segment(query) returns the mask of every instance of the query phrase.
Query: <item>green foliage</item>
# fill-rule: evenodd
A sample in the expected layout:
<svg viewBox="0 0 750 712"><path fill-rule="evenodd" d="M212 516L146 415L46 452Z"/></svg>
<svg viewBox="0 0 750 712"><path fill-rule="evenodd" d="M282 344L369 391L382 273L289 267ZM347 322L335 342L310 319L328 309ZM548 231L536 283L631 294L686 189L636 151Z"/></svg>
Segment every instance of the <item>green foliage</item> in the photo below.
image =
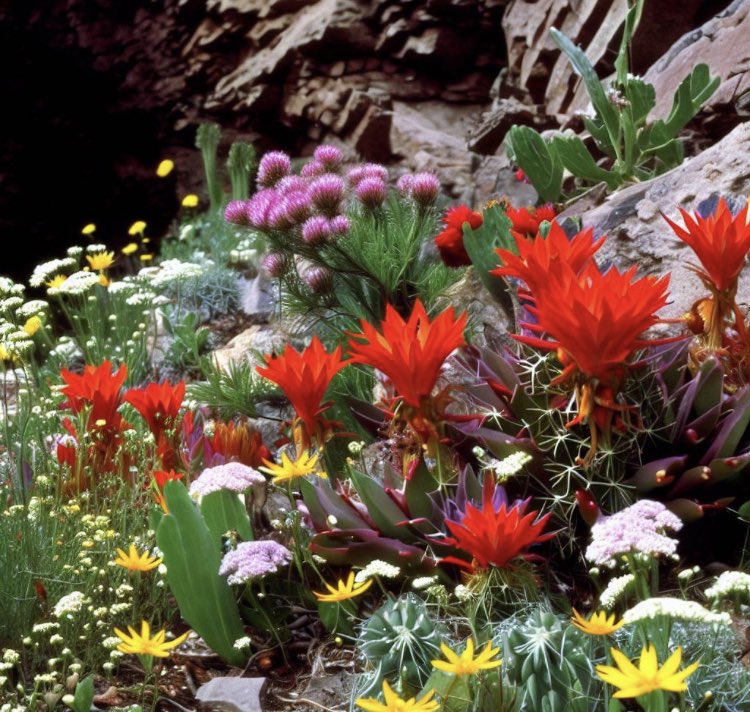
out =
<svg viewBox="0 0 750 712"><path fill-rule="evenodd" d="M163 322L165 331L171 340L162 367L174 372L178 375L184 374L199 373L203 371L207 359L204 355L208 348L210 333L209 329L201 324L201 319L196 313L188 311L180 315L176 309L164 314Z"/></svg>
<svg viewBox="0 0 750 712"><path fill-rule="evenodd" d="M238 141L232 144L228 153L227 162L227 169L230 176L232 196L232 200L247 200L249 193L249 188L251 176L257 165L257 158L255 149L252 144Z"/></svg>
<svg viewBox="0 0 750 712"><path fill-rule="evenodd" d="M201 274L190 276L170 286L166 293L175 300L179 308L198 313L203 321L207 321L236 312L239 308L240 296L237 275L235 271L218 266L208 265Z"/></svg>
<svg viewBox="0 0 750 712"><path fill-rule="evenodd" d="M551 32L553 39L568 58L576 73L582 78L595 112L594 118L584 118L586 128L596 146L595 153L580 137L572 135L557 135L547 140L530 127L516 126L511 129L506 142L509 156L522 168L544 202L556 202L567 197L563 193L563 168L571 174L580 188L603 182L611 190L627 182L645 180L679 165L684 157L682 146L677 136L719 86L720 78L711 76L707 65L699 63L683 81L675 94L672 109L667 119L648 122L648 116L656 104L655 87L628 73L628 53L630 42L641 15L644 0L637 0L629 11L616 64L616 77L611 88L605 88L584 52L562 33L553 28Z"/></svg>
<svg viewBox="0 0 750 712"><path fill-rule="evenodd" d="M90 712L92 708L93 700L95 693L93 681L93 676L88 676L83 680L78 682L75 689L74 698L70 708L75 712Z"/></svg>
<svg viewBox="0 0 750 712"><path fill-rule="evenodd" d="M196 135L196 147L201 150L207 187L212 211L219 210L223 201L223 193L217 170L217 151L221 136L221 129L217 123L204 123L199 125Z"/></svg>
<svg viewBox="0 0 750 712"><path fill-rule="evenodd" d="M237 605L230 587L224 578L218 575L221 559L220 545L201 512L190 498L184 485L177 481L168 481L163 488L169 512L162 518L157 531L157 542L163 554L169 585L178 603L182 616L206 641L209 646L231 664L243 666L247 657L233 646L234 642L245 635Z"/></svg>

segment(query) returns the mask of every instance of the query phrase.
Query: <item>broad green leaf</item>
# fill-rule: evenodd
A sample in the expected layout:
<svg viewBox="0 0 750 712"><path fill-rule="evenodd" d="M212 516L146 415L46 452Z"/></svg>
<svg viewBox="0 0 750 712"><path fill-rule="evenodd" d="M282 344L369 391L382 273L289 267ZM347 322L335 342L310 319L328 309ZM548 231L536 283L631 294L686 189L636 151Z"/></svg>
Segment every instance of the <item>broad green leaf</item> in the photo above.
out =
<svg viewBox="0 0 750 712"><path fill-rule="evenodd" d="M657 167L657 174L681 164L684 158L684 150L680 141L670 135L663 120L659 120L642 131L639 137L639 145L641 150L644 154L653 156L662 164Z"/></svg>
<svg viewBox="0 0 750 712"><path fill-rule="evenodd" d="M627 13L623 31L623 34L615 63L617 81L619 85L623 85L626 81L629 70L628 55L633 34L639 24L645 0L636 0Z"/></svg>
<svg viewBox="0 0 750 712"><path fill-rule="evenodd" d="M674 96L672 109L665 123L665 129L668 136L672 138L690 121L720 85L720 77L711 77L708 65L701 63L696 66L688 77L683 80Z"/></svg>
<svg viewBox="0 0 750 712"><path fill-rule="evenodd" d="M533 185L542 200L546 202L559 202L562 187L563 171L562 163L555 152L536 130L526 126L513 126L510 131L508 137L513 158L522 169Z"/></svg>
<svg viewBox="0 0 750 712"><path fill-rule="evenodd" d="M220 490L204 496L201 502L201 512L209 529L214 537L216 544L220 545L222 535L229 531L236 531L243 541L250 541L254 539L251 524L245 507L236 493L225 490Z"/></svg>
<svg viewBox="0 0 750 712"><path fill-rule="evenodd" d="M83 680L78 682L75 689L74 700L72 706L73 712L90 712L92 708L95 691L93 680L93 676L90 675Z"/></svg>
<svg viewBox="0 0 750 712"><path fill-rule="evenodd" d="M624 84L624 91L625 97L629 103L632 120L634 125L639 128L643 123L650 112L656 105L656 96L654 86L636 77L629 77Z"/></svg>
<svg viewBox="0 0 750 712"><path fill-rule="evenodd" d="M434 670L423 687L425 693L435 689L436 696L442 701L440 709L446 712L465 712L471 709L473 696L469 681L469 676L452 674L437 670Z"/></svg>
<svg viewBox="0 0 750 712"><path fill-rule="evenodd" d="M435 520L434 504L429 495L438 490L439 486L437 481L425 464L422 459L410 479L405 482L404 493L412 518L423 517L433 521Z"/></svg>
<svg viewBox="0 0 750 712"><path fill-rule="evenodd" d="M613 158L616 156L615 152L609 135L606 128L599 118L592 118L584 116L583 121L586 129L595 140L599 149L607 155Z"/></svg>
<svg viewBox="0 0 750 712"><path fill-rule="evenodd" d="M218 573L221 562L221 552L203 517L182 483L178 481L167 481L164 487L164 494L169 513L163 517L156 534L157 542L167 569L167 578L170 588L176 599L182 616L213 650L231 664L241 667L246 661L246 656L232 646L234 641L244 636L244 630L233 593L225 578Z"/></svg>
<svg viewBox="0 0 750 712"><path fill-rule="evenodd" d="M584 143L578 136L554 136L553 141L556 150L565 168L574 175L593 183L605 182L611 190L618 185L619 180L616 174L597 165Z"/></svg>

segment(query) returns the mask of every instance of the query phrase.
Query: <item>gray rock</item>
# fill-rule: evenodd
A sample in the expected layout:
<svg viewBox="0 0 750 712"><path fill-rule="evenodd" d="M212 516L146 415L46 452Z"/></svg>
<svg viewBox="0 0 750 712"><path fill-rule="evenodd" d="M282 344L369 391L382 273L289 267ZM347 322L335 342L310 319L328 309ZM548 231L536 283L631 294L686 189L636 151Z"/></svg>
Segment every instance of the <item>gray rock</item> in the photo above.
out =
<svg viewBox="0 0 750 712"><path fill-rule="evenodd" d="M248 279L239 279L240 305L245 314L253 317L257 321L267 322L274 312L275 300L274 282L261 270L255 277Z"/></svg>
<svg viewBox="0 0 750 712"><path fill-rule="evenodd" d="M234 677L216 677L200 687L196 694L196 699L201 702L217 709L229 712L262 712L260 697L266 678L260 677L256 678Z"/></svg>

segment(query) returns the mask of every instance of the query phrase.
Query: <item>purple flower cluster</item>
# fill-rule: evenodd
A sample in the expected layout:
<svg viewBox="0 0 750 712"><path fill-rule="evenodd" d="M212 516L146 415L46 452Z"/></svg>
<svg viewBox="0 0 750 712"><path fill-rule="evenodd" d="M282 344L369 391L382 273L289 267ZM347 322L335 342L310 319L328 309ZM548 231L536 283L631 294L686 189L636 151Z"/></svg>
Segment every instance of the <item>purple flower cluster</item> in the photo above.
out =
<svg viewBox="0 0 750 712"><path fill-rule="evenodd" d="M435 202L440 190L440 182L436 175L424 172L414 174L406 174L400 177L397 182L397 187L400 193L405 197L412 198L420 207L426 207Z"/></svg>
<svg viewBox="0 0 750 712"><path fill-rule="evenodd" d="M229 552L223 557L218 574L224 576L228 575L228 584L243 584L276 572L292 560L292 553L287 548L273 540L241 542L235 550Z"/></svg>
<svg viewBox="0 0 750 712"><path fill-rule="evenodd" d="M586 551L586 558L596 565L613 567L618 557L626 554L639 553L651 556L668 556L674 554L677 548L677 540L667 535L667 531L680 531L683 522L660 502L649 500L640 500L634 504L610 516L603 518L591 527L592 541Z"/></svg>
<svg viewBox="0 0 750 712"><path fill-rule="evenodd" d="M230 462L222 465L204 469L198 478L191 483L189 490L191 496L204 496L216 491L225 490L241 494L250 488L265 486L265 477L255 469L238 462Z"/></svg>

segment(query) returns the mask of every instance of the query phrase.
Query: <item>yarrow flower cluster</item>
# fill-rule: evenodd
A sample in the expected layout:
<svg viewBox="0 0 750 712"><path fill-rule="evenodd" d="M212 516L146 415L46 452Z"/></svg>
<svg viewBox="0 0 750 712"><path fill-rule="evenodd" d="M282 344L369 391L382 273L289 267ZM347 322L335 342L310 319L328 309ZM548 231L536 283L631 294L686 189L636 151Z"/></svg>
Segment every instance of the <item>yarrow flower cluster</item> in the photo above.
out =
<svg viewBox="0 0 750 712"><path fill-rule="evenodd" d="M281 568L291 562L292 554L287 548L273 540L241 542L235 550L229 552L223 557L219 571L219 575L228 576L227 580L229 584L242 584L276 572Z"/></svg>
<svg viewBox="0 0 750 712"><path fill-rule="evenodd" d="M204 469L200 476L191 483L189 490L191 497L204 496L216 491L225 490L237 493L244 493L248 488L264 486L266 481L264 476L253 468L238 462L230 462L222 465Z"/></svg>
<svg viewBox="0 0 750 712"><path fill-rule="evenodd" d="M750 597L750 575L740 571L726 571L721 574L710 587L706 588L704 592L707 598L718 600L738 596Z"/></svg>
<svg viewBox="0 0 750 712"><path fill-rule="evenodd" d="M602 607L610 611L625 594L635 583L635 576L632 574L625 574L614 578L608 584L605 589L601 592L599 600Z"/></svg>
<svg viewBox="0 0 750 712"><path fill-rule="evenodd" d="M592 541L586 551L585 557L594 564L611 567L616 565L616 559L623 555L637 553L653 556L669 556L676 553L677 540L667 535L666 531L679 531L682 527L682 521L661 503L651 500L641 500L632 505L595 523L591 529Z"/></svg>
<svg viewBox="0 0 750 712"><path fill-rule="evenodd" d="M55 605L53 609L53 613L56 618L66 617L70 617L74 614L80 611L84 603L85 595L79 591L74 591L62 597Z"/></svg>
<svg viewBox="0 0 750 712"><path fill-rule="evenodd" d="M692 622L710 625L714 624L731 625L731 619L728 613L718 613L712 612L696 602L682 599L667 597L653 597L640 602L624 613L622 620L627 624L631 624L646 620L650 620L662 616L686 622Z"/></svg>
<svg viewBox="0 0 750 712"><path fill-rule="evenodd" d="M355 577L355 582L360 582L365 581L376 576L393 579L398 578L401 573L400 568L384 561L376 559L370 562L367 566L358 572Z"/></svg>

